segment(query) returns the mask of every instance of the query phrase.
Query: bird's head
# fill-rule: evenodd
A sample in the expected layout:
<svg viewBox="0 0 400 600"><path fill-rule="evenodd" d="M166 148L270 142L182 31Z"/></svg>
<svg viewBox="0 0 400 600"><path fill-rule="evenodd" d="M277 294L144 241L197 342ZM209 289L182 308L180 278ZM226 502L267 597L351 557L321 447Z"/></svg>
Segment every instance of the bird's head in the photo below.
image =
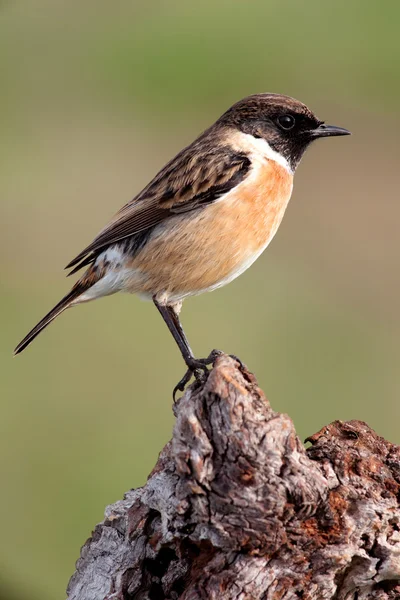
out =
<svg viewBox="0 0 400 600"><path fill-rule="evenodd" d="M349 131L343 128L332 125L327 125L319 119L315 115L306 105L291 97L278 94L264 93L246 97L235 104L223 114L217 122L226 127L235 129L241 132L266 141L272 149L284 157L294 172L303 154L311 142L322 137L349 135Z"/></svg>

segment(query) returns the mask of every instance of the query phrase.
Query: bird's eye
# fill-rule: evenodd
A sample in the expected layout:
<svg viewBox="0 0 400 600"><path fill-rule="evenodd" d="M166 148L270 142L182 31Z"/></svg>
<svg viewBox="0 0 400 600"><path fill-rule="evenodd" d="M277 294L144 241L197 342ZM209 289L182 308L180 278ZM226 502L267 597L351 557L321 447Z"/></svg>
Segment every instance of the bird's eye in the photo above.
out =
<svg viewBox="0 0 400 600"><path fill-rule="evenodd" d="M291 129L295 126L295 119L292 115L286 114L278 117L277 122L280 128L287 131Z"/></svg>

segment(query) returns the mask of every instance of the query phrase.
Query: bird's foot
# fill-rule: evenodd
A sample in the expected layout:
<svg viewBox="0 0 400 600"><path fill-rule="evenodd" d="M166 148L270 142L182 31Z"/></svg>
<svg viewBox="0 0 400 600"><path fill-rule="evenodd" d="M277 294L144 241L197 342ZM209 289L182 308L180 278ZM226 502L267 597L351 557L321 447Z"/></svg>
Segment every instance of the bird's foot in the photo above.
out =
<svg viewBox="0 0 400 600"><path fill-rule="evenodd" d="M176 401L176 395L178 391L183 392L193 375L198 385L205 383L208 377L209 372L208 365L213 365L217 357L224 353L214 349L207 358L195 359L196 358L190 359L187 363L188 368L185 374L175 387L173 391L173 400Z"/></svg>
<svg viewBox="0 0 400 600"><path fill-rule="evenodd" d="M210 365L212 364L213 365L217 357L223 355L223 352L219 350L215 349L211 351L211 352L207 358L197 359L195 359L195 362L200 363L204 366Z"/></svg>

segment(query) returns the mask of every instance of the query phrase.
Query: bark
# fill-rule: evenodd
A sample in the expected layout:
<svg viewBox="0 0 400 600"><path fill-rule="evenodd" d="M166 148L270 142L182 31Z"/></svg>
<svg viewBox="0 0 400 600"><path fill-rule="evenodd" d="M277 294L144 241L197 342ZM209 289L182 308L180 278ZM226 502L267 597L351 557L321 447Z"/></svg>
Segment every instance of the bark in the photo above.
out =
<svg viewBox="0 0 400 600"><path fill-rule="evenodd" d="M310 437L311 446L306 449L297 436L289 416L273 411L252 374L235 360L224 355L218 358L205 384L190 387L174 407L176 422L172 440L165 446L145 486L128 492L124 499L106 508L106 517L83 547L68 589L68 600L201 600L299 600L382 600L400 598L400 447L387 442L361 421L335 421Z"/></svg>

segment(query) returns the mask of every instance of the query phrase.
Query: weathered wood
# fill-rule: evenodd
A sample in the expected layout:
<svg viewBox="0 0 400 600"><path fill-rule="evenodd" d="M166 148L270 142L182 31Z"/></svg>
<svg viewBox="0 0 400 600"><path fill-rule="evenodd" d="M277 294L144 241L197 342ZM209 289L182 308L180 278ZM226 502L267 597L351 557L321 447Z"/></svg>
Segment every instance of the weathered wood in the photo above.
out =
<svg viewBox="0 0 400 600"><path fill-rule="evenodd" d="M172 441L165 446L145 486L128 492L124 499L107 508L106 517L83 547L68 589L68 600L163 600L232 600L325 600L382 600L400 598L400 448L384 440L361 421L336 421L309 438L312 446L305 450L288 416L274 412L251 374L230 357L220 356L203 387L191 387L175 406L176 422Z"/></svg>

